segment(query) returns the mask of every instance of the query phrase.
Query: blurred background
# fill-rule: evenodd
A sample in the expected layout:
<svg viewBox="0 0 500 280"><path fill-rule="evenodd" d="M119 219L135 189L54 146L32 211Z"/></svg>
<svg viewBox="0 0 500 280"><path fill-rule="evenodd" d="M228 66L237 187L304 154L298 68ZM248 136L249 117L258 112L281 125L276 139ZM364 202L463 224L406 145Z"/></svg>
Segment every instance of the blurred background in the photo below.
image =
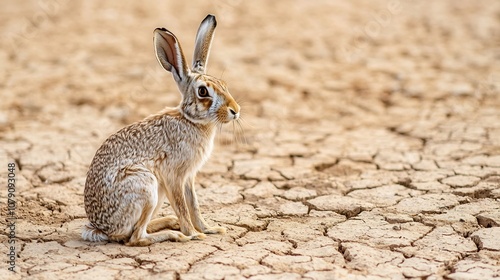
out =
<svg viewBox="0 0 500 280"><path fill-rule="evenodd" d="M499 5L496 1L439 1L435 3L402 0L358 1L347 3L340 1L322 1L311 3L304 1L258 1L250 3L240 0L192 1L188 4L175 1L98 1L38 0L19 3L2 2L1 25L0 79L3 100L0 127L4 131L14 123L37 119L40 124L59 126L66 125L73 130L92 127L112 131L118 126L129 123L178 102L179 95L171 77L158 66L154 56L151 37L155 27L166 27L179 37L187 58L191 59L195 34L200 21L209 13L216 14L219 23L210 60L209 74L226 79L233 95L244 104L244 118L254 125L282 125L299 122L304 130L312 120L320 126L343 123L354 126L371 121L379 123L384 114L391 111L394 103L405 106L403 116L416 109L413 102L427 100L433 105L425 105L419 102L419 106L436 106L433 101L451 98L455 105L443 110L444 115L459 110L468 110L486 97L498 94L500 46ZM460 102L465 98L473 98L465 102Z"/></svg>

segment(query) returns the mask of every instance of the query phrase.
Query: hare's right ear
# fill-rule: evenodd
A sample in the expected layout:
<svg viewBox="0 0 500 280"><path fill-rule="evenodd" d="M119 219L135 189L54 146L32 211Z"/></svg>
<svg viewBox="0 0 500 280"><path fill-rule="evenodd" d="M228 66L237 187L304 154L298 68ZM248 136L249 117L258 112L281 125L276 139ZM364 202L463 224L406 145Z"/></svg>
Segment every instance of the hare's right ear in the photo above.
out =
<svg viewBox="0 0 500 280"><path fill-rule="evenodd" d="M205 18L201 23L197 32L195 43L195 49L194 53L192 69L196 72L201 74L205 74L207 62L214 33L217 24L215 16L209 14Z"/></svg>
<svg viewBox="0 0 500 280"><path fill-rule="evenodd" d="M184 56L180 45L176 37L171 32L164 28L157 28L154 32L154 43L156 56L159 62L164 69L172 73L175 80L178 83L185 81L189 73L189 70L186 64Z"/></svg>

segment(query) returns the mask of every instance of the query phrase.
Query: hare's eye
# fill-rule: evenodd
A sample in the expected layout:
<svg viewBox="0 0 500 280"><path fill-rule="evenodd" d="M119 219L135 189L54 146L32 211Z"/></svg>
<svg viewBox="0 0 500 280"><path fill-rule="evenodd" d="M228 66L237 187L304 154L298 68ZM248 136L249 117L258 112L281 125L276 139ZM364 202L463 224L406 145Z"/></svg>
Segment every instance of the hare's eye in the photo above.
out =
<svg viewBox="0 0 500 280"><path fill-rule="evenodd" d="M202 98L207 97L209 97L209 94L207 88L203 86L200 86L198 89L198 96Z"/></svg>

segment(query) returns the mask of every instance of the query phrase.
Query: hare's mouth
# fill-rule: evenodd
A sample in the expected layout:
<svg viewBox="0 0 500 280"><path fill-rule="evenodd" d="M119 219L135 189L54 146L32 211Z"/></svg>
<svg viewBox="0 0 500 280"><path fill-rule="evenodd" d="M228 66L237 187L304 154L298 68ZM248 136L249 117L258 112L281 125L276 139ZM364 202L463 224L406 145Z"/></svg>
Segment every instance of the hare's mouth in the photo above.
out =
<svg viewBox="0 0 500 280"><path fill-rule="evenodd" d="M233 115L227 115L226 120L225 119L224 123L229 123L234 121L238 121L240 117L240 115L241 114L237 113Z"/></svg>
<svg viewBox="0 0 500 280"><path fill-rule="evenodd" d="M237 119L234 119L230 117L226 118L225 120L221 121L222 124L226 124L230 123L234 121L237 121Z"/></svg>
<svg viewBox="0 0 500 280"><path fill-rule="evenodd" d="M237 114L231 115L229 116L230 120L231 121L235 121L239 120L240 116L240 113L235 113Z"/></svg>

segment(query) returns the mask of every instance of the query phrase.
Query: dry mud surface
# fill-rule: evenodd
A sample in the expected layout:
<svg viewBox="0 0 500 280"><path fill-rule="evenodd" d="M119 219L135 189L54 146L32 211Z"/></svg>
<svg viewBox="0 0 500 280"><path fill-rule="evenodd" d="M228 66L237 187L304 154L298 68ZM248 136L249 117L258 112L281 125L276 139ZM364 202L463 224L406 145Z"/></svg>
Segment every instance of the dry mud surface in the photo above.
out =
<svg viewBox="0 0 500 280"><path fill-rule="evenodd" d="M452 279L489 279L500 276L500 1L483 1L236 1L226 0L183 4L178 1L87 1L49 0L45 1L3 1L0 13L0 65L0 139L2 232L0 236L3 279L97 279L392 279L405 278ZM228 227L227 235L212 235L201 241L156 244L148 247L134 248L114 243L88 243L80 239L80 227L86 222L83 204L83 190L87 168L97 148L106 137L120 128L180 101L173 79L158 66L153 54L152 30L163 25L177 34L190 60L198 22L209 12L216 14L219 23L212 50L208 73L225 79L243 108L243 132L229 124L219 134L213 155L198 177L198 191L203 213L210 223ZM16 274L7 274L8 234L6 222L7 162L16 162ZM167 203L160 215L173 213Z"/></svg>

